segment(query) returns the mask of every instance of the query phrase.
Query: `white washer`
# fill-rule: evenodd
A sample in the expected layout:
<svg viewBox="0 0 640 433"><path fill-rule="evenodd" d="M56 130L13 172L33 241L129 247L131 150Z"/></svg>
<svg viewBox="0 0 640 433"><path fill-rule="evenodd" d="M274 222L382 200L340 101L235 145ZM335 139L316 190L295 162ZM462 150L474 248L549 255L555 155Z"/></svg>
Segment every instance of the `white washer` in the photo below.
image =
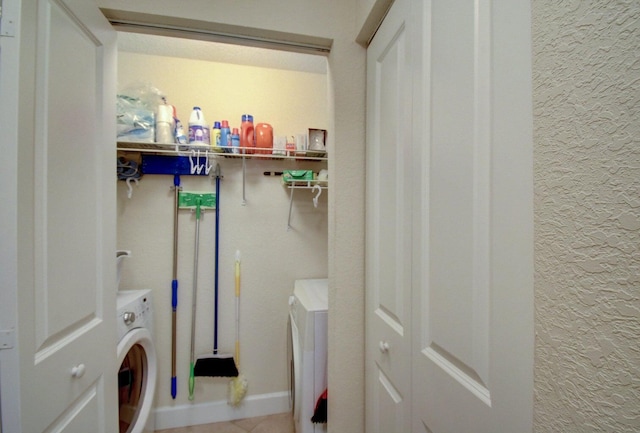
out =
<svg viewBox="0 0 640 433"><path fill-rule="evenodd" d="M117 356L119 368L118 376L119 402L119 433L152 433L155 428L155 421L152 414L154 397L157 381L157 359L152 334L153 330L151 290L132 290L130 291L119 291L117 297L117 317L118 335Z"/></svg>
<svg viewBox="0 0 640 433"><path fill-rule="evenodd" d="M313 433L326 432L326 424L315 424L311 422L318 399L327 387L327 339L328 279L323 279L295 280L293 295L289 299L290 311L289 315L290 333L290 357L291 397L293 408L293 415L296 433Z"/></svg>

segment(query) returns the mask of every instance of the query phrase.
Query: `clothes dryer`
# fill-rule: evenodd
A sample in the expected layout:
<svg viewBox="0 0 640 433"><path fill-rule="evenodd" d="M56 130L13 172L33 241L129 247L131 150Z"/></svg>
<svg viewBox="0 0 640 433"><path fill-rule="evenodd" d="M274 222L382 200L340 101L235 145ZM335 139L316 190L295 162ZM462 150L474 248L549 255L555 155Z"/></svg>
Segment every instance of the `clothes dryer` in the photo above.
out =
<svg viewBox="0 0 640 433"><path fill-rule="evenodd" d="M117 318L118 334L117 357L119 368L118 376L119 410L119 433L152 433L155 428L155 421L153 415L153 402L157 380L157 360L155 348L153 341L152 299L150 290L133 290L129 291L119 291L117 297Z"/></svg>
<svg viewBox="0 0 640 433"><path fill-rule="evenodd" d="M318 399L327 387L327 379L328 279L323 279L295 280L293 293L289 299L289 340L290 354L289 358L291 385L290 389L293 415L296 433L313 433L326 432L326 424L315 424L311 422Z"/></svg>

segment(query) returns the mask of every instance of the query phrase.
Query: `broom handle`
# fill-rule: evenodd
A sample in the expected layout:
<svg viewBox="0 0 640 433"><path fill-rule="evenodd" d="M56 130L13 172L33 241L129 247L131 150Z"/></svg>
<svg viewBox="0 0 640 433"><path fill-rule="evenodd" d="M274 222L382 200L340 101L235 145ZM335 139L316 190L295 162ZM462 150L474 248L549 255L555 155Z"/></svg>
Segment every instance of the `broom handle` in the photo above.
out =
<svg viewBox="0 0 640 433"><path fill-rule="evenodd" d="M236 300L235 304L236 310L236 333L235 356L236 365L238 368L240 364L240 360L239 323L239 310L240 288L240 252L238 251L236 252L235 273L235 294Z"/></svg>
<svg viewBox="0 0 640 433"><path fill-rule="evenodd" d="M174 228L173 250L172 293L172 330L171 369L171 395L174 400L177 394L176 352L177 318L178 290L177 270L178 228L178 215L179 201L180 179L180 175L174 175Z"/></svg>
<svg viewBox="0 0 640 433"><path fill-rule="evenodd" d="M213 354L218 354L218 320L219 286L219 235L220 213L220 179L221 177L219 164L216 164L215 174L216 180L216 193L215 228L215 252L214 289L214 311Z"/></svg>

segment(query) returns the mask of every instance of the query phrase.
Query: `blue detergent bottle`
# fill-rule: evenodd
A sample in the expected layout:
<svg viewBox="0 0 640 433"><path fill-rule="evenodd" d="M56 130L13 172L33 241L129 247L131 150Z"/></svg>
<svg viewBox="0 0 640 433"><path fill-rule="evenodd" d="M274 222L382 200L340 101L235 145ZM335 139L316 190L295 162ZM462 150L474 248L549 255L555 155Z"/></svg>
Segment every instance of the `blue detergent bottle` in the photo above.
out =
<svg viewBox="0 0 640 433"><path fill-rule="evenodd" d="M232 147L232 153L237 154L241 153L240 152L240 148L239 150L240 144L240 135L238 129L239 128L233 128L233 131L231 135Z"/></svg>
<svg viewBox="0 0 640 433"><path fill-rule="evenodd" d="M231 149L227 148L232 145L231 131L227 120L221 120L220 137L220 146L223 152L231 153Z"/></svg>

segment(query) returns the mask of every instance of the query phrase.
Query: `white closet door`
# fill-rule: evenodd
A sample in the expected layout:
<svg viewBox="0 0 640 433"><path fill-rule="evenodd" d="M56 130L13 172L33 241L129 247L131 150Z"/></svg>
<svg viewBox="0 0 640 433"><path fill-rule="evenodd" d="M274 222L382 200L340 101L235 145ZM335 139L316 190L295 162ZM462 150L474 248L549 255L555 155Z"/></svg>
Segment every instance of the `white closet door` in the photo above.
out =
<svg viewBox="0 0 640 433"><path fill-rule="evenodd" d="M371 433L409 432L411 315L412 190L414 182L411 171L411 164L413 140L411 128L411 58L412 35L409 21L409 0L397 0L368 49L367 72L367 137L366 278L366 432Z"/></svg>
<svg viewBox="0 0 640 433"><path fill-rule="evenodd" d="M22 1L18 169L18 267L18 338L20 349L20 396L22 432L117 432L117 384L115 306L115 64L116 56L115 33L94 3L83 0Z"/></svg>
<svg viewBox="0 0 640 433"><path fill-rule="evenodd" d="M518 0L449 0L424 2L423 20L424 62L421 89L416 89L415 112L416 126L425 131L421 140L420 171L413 174L422 188L415 204L423 215L413 237L420 243L419 253L414 258L412 381L412 432L507 433L532 431L533 395L533 252L532 125L530 59L530 2Z"/></svg>
<svg viewBox="0 0 640 433"><path fill-rule="evenodd" d="M530 60L530 5L525 1L405 1L396 1L368 49L367 115L366 340L367 432L492 433L529 432L532 428L533 319L532 128Z"/></svg>

